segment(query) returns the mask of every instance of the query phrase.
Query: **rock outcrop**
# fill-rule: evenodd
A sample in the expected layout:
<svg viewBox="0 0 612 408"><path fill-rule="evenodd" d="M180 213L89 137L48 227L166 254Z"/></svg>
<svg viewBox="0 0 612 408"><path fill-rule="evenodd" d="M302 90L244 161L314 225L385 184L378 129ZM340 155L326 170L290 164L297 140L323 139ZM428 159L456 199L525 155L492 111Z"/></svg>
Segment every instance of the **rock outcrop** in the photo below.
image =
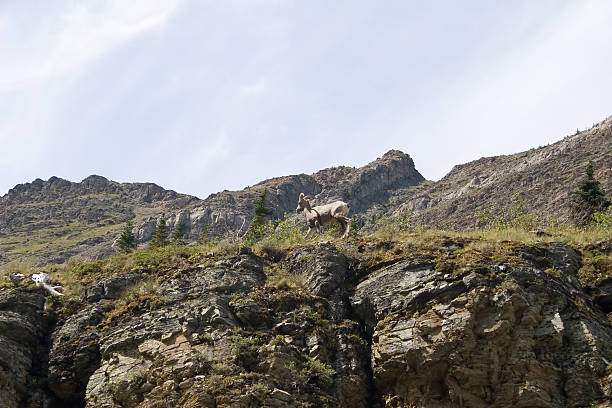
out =
<svg viewBox="0 0 612 408"><path fill-rule="evenodd" d="M49 358L48 384L55 395L68 406L98 407L253 406L321 406L329 404L355 407L368 406L367 345L361 339L359 323L337 317L336 325L331 319L331 308L325 297L267 285L262 260L249 253L217 261L208 265L194 265L152 283L150 276L131 273L96 280L85 289L86 306L60 324L53 334ZM319 278L319 295L331 294L348 272L347 260L330 245L313 248L326 263L317 271L326 275ZM144 299L126 310L111 308L110 303L134 287L147 287L146 292L138 292ZM296 266L295 273L307 273Z"/></svg>
<svg viewBox="0 0 612 408"><path fill-rule="evenodd" d="M533 247L509 242L497 243L505 257L484 257L460 267L449 262L465 252L469 241L443 238L440 244L404 247L405 243L384 242L335 244L324 242L295 249L281 261L266 261L245 248L238 255L210 257L204 262L184 263L174 269L136 269L96 278L85 286L81 300L69 300L45 311L42 292L0 288L0 399L6 407L296 407L608 407L612 396L612 327L604 312L582 288L576 276L582 254L563 243L545 243Z"/></svg>
<svg viewBox="0 0 612 408"><path fill-rule="evenodd" d="M563 245L553 244L538 256L550 263L553 273L543 271L529 262L522 266L495 265L458 274L436 272L433 264L417 256L402 260L378 271L359 284L353 297L354 306L372 338L372 363L375 385L387 407L446 407L455 406L478 407L582 407L600 401L602 407L612 399L612 373L609 368L612 345L610 323L597 307L593 307L579 287L575 275L580 259L576 251Z"/></svg>
<svg viewBox="0 0 612 408"><path fill-rule="evenodd" d="M0 407L24 407L29 408L48 407L50 402L54 400L52 393L45 387L49 341L48 336L54 321L43 312L45 298L42 294L13 289L0 289Z"/></svg>

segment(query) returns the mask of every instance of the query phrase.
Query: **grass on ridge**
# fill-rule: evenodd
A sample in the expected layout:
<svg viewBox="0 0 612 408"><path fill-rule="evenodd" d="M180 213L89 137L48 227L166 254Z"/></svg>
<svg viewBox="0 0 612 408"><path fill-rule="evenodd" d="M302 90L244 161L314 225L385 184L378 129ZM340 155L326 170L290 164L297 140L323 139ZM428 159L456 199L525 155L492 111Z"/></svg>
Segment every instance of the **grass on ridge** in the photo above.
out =
<svg viewBox="0 0 612 408"><path fill-rule="evenodd" d="M38 269L27 263L13 262L0 266L0 287L12 287L7 274L19 272L29 275L34 272L45 271L64 286L68 295L79 296L84 285L100 277L132 271L163 276L171 271L213 261L221 257L236 255L240 246L249 245L256 254L264 257L270 262L267 271L276 284L283 286L300 287L299 277L292 277L275 267L284 256L302 245L313 245L322 241L331 241L347 256L361 261L365 267L417 253L430 255L438 270L456 272L468 267L492 262L514 264L520 261L516 255L516 248L520 245L542 247L551 242L562 242L579 250L583 256L583 265L577 275L583 285L594 283L612 277L612 253L606 253L606 245L612 245L612 228L594 228L558 227L548 229L540 234L516 228L458 231L444 231L421 228L406 228L404 224L387 222L370 232L353 230L347 240L342 240L339 226L328 226L323 234L314 236L308 239L304 239L303 223L294 219L288 219L275 225L271 223L264 226L260 238L251 242L233 242L226 240L212 240L192 245L170 245L155 249L144 249L91 262L74 258L62 265L49 265ZM451 252L444 248L455 244L459 246Z"/></svg>

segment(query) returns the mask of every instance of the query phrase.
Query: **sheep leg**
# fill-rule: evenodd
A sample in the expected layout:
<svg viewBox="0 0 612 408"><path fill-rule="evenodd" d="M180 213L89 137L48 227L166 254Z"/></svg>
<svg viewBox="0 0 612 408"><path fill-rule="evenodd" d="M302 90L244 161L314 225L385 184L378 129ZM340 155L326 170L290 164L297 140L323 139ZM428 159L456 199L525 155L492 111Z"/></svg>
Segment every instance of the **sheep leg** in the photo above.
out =
<svg viewBox="0 0 612 408"><path fill-rule="evenodd" d="M308 230L304 238L307 239L308 239L312 231L312 229L309 225Z"/></svg>
<svg viewBox="0 0 612 408"><path fill-rule="evenodd" d="M338 220L341 224L345 231L341 238L345 238L348 236L350 229L350 218L342 216L337 218L339 219Z"/></svg>

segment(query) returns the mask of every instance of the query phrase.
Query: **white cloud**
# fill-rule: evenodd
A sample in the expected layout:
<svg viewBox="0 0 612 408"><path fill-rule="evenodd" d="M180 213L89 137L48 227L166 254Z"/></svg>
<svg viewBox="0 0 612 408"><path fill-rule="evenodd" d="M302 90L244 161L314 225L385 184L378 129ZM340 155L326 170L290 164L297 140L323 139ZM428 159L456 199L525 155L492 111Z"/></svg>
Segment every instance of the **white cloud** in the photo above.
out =
<svg viewBox="0 0 612 408"><path fill-rule="evenodd" d="M180 1L161 1L131 0L128 2L120 1L96 3L70 2L62 9L53 9L51 3L46 3L34 16L30 12L31 5L22 2L23 9L17 8L0 10L3 17L0 24L0 53L4 62L0 66L0 93L17 87L30 86L34 83L62 74L69 75L79 71L83 65L143 32L150 30L164 23L180 4Z"/></svg>
<svg viewBox="0 0 612 408"><path fill-rule="evenodd" d="M611 49L606 42L612 35L610 21L612 7L603 2L518 1L514 2L350 2L257 0L156 2L142 0L75 3L44 2L36 9L17 3L0 5L0 141L7 154L0 156L0 194L18 182L55 175L77 181L94 172L119 181L152 181L171 189L204 197L214 191L244 187L270 176L315 171L331 165L363 165L393 147L409 153L424 176L438 178L453 165L488 154L510 153L513 149L528 148L561 138L566 130L604 117L612 104Z"/></svg>
<svg viewBox="0 0 612 408"><path fill-rule="evenodd" d="M451 101L440 113L439 119L424 132L440 142L436 151L439 160L448 164L437 167L430 162L422 166L429 177L439 178L454 165L483 156L513 153L556 141L579 128L583 129L611 114L612 96L612 83L603 72L612 70L612 50L608 45L608 39L612 37L612 26L608 23L612 17L612 9L597 2L575 2L538 24L538 31L529 31L529 36L518 41L501 55L488 57L486 70L476 75L472 71L464 82L436 96Z"/></svg>

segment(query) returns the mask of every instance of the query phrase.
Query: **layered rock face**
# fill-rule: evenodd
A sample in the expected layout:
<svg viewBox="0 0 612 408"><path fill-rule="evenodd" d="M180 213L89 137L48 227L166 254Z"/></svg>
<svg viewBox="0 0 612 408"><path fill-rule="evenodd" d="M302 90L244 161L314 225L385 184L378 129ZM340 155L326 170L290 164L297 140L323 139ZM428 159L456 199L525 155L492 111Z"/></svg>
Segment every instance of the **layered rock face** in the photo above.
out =
<svg viewBox="0 0 612 408"><path fill-rule="evenodd" d="M157 308L150 299L109 322L102 322L99 310L116 295L107 291L118 282L134 284L132 275L120 275L95 282L85 290L90 305L67 320L53 335L54 342L49 357L49 386L64 401L71 401L76 407L78 399L88 407L209 407L232 406L254 407L313 406L368 406L367 344L361 340L359 324L341 318L331 319L329 305L325 298L266 285L263 260L249 253L175 272L155 288L163 304ZM343 260L343 273L347 274L346 259L331 247L334 261ZM331 283L325 286L333 292L335 284ZM89 350L93 346L98 352Z"/></svg>
<svg viewBox="0 0 612 408"><path fill-rule="evenodd" d="M238 255L224 256L166 271L134 270L100 278L88 284L78 305L67 303L55 326L41 294L14 289L0 289L0 399L6 407L459 407L609 407L612 399L612 326L604 313L581 288L575 276L582 260L579 253L567 245L555 243L529 247L518 244L509 247L508 259L487 259L448 271L444 262L462 251L465 242L449 240L434 252L401 248L402 243L346 243L337 246L325 242L296 249L279 262L264 259L243 248Z"/></svg>
<svg viewBox="0 0 612 408"><path fill-rule="evenodd" d="M49 344L48 336L53 322L43 312L45 297L41 294L15 290L0 289L0 407L25 407L29 408L48 407L53 397L45 386L47 371L46 363Z"/></svg>
<svg viewBox="0 0 612 408"><path fill-rule="evenodd" d="M592 306L581 290L574 275L581 259L573 249L560 244L554 244L537 255L538 259L550 268L547 273L532 263L517 267L494 265L457 275L434 271L434 265L421 257L411 257L377 271L357 286L353 301L372 338L372 363L375 385L387 407L488 407L574 407L589 406L599 399L604 407L612 397L612 374L609 365L612 348L612 334L610 323L600 311ZM524 256L529 259L532 254L525 248Z"/></svg>

